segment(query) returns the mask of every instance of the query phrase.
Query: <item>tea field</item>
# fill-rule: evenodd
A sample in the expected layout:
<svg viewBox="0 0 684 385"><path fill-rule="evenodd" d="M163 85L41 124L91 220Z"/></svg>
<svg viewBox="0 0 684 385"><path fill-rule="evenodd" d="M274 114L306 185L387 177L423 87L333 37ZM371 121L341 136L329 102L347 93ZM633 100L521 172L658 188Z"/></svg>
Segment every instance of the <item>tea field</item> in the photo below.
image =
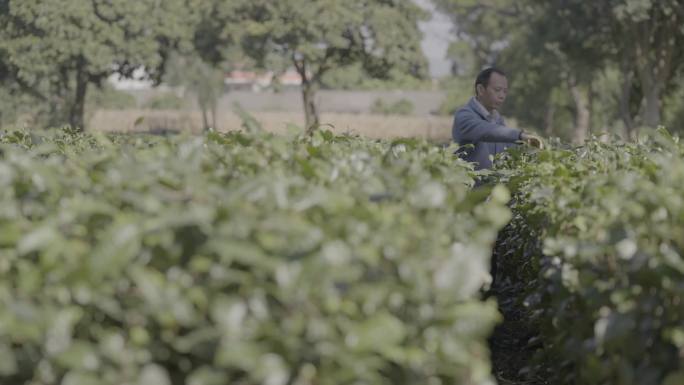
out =
<svg viewBox="0 0 684 385"><path fill-rule="evenodd" d="M578 148L555 143L543 151L519 149L498 159L494 171L477 173L453 154L455 147L442 147L417 139L375 140L318 131L313 136L233 133L171 136L86 134L66 129L40 133L13 130L0 135L0 378L1 384L174 384L203 385L234 384L300 385L383 384L565 384L684 385L684 259L684 146L664 129L636 143L590 141Z"/></svg>
<svg viewBox="0 0 684 385"><path fill-rule="evenodd" d="M501 160L494 180L509 187L513 197L510 206L514 218L499 236L495 252L497 282L493 291L498 294L506 320L502 328L519 336L518 353L529 358L521 372L511 374L520 381L556 384L684 385L684 258L684 145L663 128L637 143L614 143L588 142L579 148L557 148L533 154L517 152Z"/></svg>
<svg viewBox="0 0 684 385"><path fill-rule="evenodd" d="M480 301L480 289L489 282L489 256L498 231L510 218L505 188L474 192L472 167L453 157L450 151L419 140L375 141L320 132L309 138L237 133L170 137L89 135L63 130L45 136L18 131L4 134L0 148L0 313L0 384L266 384L270 385L368 383L378 384L449 383L493 384L485 339L500 318L494 301Z"/></svg>

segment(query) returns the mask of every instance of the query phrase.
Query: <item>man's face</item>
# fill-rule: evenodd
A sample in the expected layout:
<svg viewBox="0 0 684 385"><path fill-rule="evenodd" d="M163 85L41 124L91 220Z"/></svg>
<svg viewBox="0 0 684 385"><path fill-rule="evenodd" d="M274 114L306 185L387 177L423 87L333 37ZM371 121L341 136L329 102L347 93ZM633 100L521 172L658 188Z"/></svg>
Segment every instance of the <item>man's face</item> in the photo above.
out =
<svg viewBox="0 0 684 385"><path fill-rule="evenodd" d="M478 99L482 105L490 111L495 110L500 110L506 98L508 90L508 85L507 78L497 73L492 73L489 80L487 87L480 85L477 86Z"/></svg>

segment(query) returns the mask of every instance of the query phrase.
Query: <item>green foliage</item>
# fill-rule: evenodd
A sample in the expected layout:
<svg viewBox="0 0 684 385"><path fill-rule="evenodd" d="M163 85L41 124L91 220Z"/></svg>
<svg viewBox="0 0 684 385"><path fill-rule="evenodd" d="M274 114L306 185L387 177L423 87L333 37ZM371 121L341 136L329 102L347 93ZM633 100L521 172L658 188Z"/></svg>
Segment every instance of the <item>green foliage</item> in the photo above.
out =
<svg viewBox="0 0 684 385"><path fill-rule="evenodd" d="M406 99L401 99L397 101L393 102L385 102L382 98L376 99L371 107L371 113L377 114L388 115L412 115L414 108L412 102Z"/></svg>
<svg viewBox="0 0 684 385"><path fill-rule="evenodd" d="M589 2L580 0L526 1L497 0L484 2L467 0L440 0L435 3L453 19L459 39L449 48L449 57L454 60L453 75L473 77L483 66L498 65L509 73L511 82L508 114L525 126L580 143L592 132L608 130L635 138L640 126L656 127L663 122L671 124L672 113L666 105L680 87L681 69L684 33L680 27L684 12L679 0L624 0ZM617 71L617 76L607 73ZM606 82L607 77L615 78Z"/></svg>
<svg viewBox="0 0 684 385"><path fill-rule="evenodd" d="M197 0L140 1L134 0L109 1L95 0L86 2L74 0L2 0L0 4L0 56L10 80L16 83L26 92L52 108L53 120L60 123L69 122L74 126L83 127L85 101L90 85L100 85L114 72L126 77L133 77L136 70L144 69L144 75L159 80L169 49L186 44L192 35L196 21L194 10Z"/></svg>
<svg viewBox="0 0 684 385"><path fill-rule="evenodd" d="M67 128L39 138L20 131L0 137L0 178L5 186L0 193L0 351L0 383L85 384L290 384L414 384L419 383L492 384L485 339L498 318L494 302L480 302L479 291L489 280L489 255L498 229L509 219L504 188L471 190L473 169L453 156L453 148L443 149L418 140L371 141L319 131L310 136L289 138L266 135L208 133L205 137L89 136Z"/></svg>
<svg viewBox="0 0 684 385"><path fill-rule="evenodd" d="M469 77L459 77L461 76L448 79L443 86L446 92L446 97L439 109L440 114L445 115L453 115L457 110L459 108L465 105L472 96L474 96L474 85L475 81Z"/></svg>
<svg viewBox="0 0 684 385"><path fill-rule="evenodd" d="M255 61L258 66L279 72L291 67L295 68L303 80L302 90L307 127L317 126L319 122L318 111L315 100L315 93L322 83L322 77L331 70L359 64L368 77L390 80L392 72L423 79L427 72L427 63L420 47L421 34L417 22L426 15L410 0L387 1L381 0L330 0L313 2L306 0L286 0L275 2L268 0L238 0L228 2L218 2L214 11L208 17L212 21L206 24L216 29L211 36L225 36L220 45L238 44L246 55Z"/></svg>
<svg viewBox="0 0 684 385"><path fill-rule="evenodd" d="M216 68L207 63L195 52L184 55L174 54L167 69L165 79L170 86L179 87L183 87L186 93L194 96L202 112L204 128L206 130L210 128L218 129L216 120L217 106L218 101L223 94L224 88L224 73L220 68ZM208 114L211 113L212 119L210 124Z"/></svg>
<svg viewBox="0 0 684 385"><path fill-rule="evenodd" d="M667 127L671 127L679 134L681 134L684 127L684 105L682 105L681 101L684 97L684 78L679 77L677 81L664 102L664 120Z"/></svg>
<svg viewBox="0 0 684 385"><path fill-rule="evenodd" d="M545 1L540 8L547 42L554 45L576 64L591 68L606 61L620 67L622 78L622 96L626 104L644 105L635 112L623 107L621 114L629 131L635 124L643 124L654 128L662 122L662 100L671 89L670 84L681 65L684 52L681 48L684 35L681 25L684 15L680 2L675 0L654 1L650 0L623 0L592 3L574 0L570 1ZM587 21L599 17L603 23L591 23Z"/></svg>
<svg viewBox="0 0 684 385"><path fill-rule="evenodd" d="M558 147L535 153L521 151L501 159L496 180L506 183L513 193L513 223L499 242L503 276L519 282L517 303L526 313L529 326L537 329L541 343L534 365L526 372L547 378L552 384L608 384L641 385L672 384L681 381L684 313L681 298L684 281L684 244L680 235L684 232L684 206L680 195L684 185L684 145L662 129L636 144L606 144L594 140L578 148Z"/></svg>
<svg viewBox="0 0 684 385"><path fill-rule="evenodd" d="M0 128L4 128L18 125L41 126L48 120L49 111L46 105L42 104L34 97L20 90L16 85L8 83L0 84Z"/></svg>
<svg viewBox="0 0 684 385"><path fill-rule="evenodd" d="M432 82L428 79L424 78L420 79L399 69L392 69L388 72L386 77L380 79L369 76L364 70L361 63L355 63L347 66L330 69L321 78L321 87L328 89L361 90L395 90L408 89L412 90L429 89L432 87Z"/></svg>
<svg viewBox="0 0 684 385"><path fill-rule="evenodd" d="M234 112L238 115L242 122L241 126L245 130L250 133L262 132L263 128L261 124L255 117L242 107L242 105L235 101L233 108Z"/></svg>
<svg viewBox="0 0 684 385"><path fill-rule="evenodd" d="M558 17L550 18L542 11L544 3L536 1L521 1L499 0L485 3L467 0L438 0L437 5L451 16L460 39L450 45L449 54L454 61L453 70L455 87L450 88L447 99L440 109L445 114L451 114L473 94L473 83L478 72L485 67L495 65L506 71L509 79L509 96L504 113L513 118L528 129L534 129L565 138L571 138L576 124L577 109L569 91L569 79L584 85L593 72L575 63L564 52L557 49L549 31L563 33L554 24Z"/></svg>
<svg viewBox="0 0 684 385"><path fill-rule="evenodd" d="M495 0L484 3L472 0L438 0L434 3L453 19L455 31L459 38L449 49L450 56L457 61L457 74L462 75L469 70L468 75L476 73L483 67L497 62L498 55L517 34L526 32L526 26L517 24L521 17L527 10L525 2L508 0Z"/></svg>

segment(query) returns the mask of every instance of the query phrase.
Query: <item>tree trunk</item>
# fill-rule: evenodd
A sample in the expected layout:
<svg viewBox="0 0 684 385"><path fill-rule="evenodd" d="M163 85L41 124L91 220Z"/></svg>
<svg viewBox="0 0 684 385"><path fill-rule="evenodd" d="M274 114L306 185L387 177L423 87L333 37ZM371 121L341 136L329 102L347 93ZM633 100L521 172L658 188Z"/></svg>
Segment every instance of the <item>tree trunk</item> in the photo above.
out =
<svg viewBox="0 0 684 385"><path fill-rule="evenodd" d="M209 130L209 123L208 118L207 107L204 105L200 105L201 112L202 116L203 124L203 131L205 131L205 132Z"/></svg>
<svg viewBox="0 0 684 385"><path fill-rule="evenodd" d="M594 106L595 92L594 85L591 80L588 85L587 91L588 113L588 127L587 136L590 137L593 135L592 129L596 124L595 120L596 116L594 113Z"/></svg>
<svg viewBox="0 0 684 385"><path fill-rule="evenodd" d="M643 95L643 102L641 114L643 124L650 127L656 127L660 124L661 112L661 95L663 88L660 79L662 75L658 66L651 68L652 65L650 61L645 61L638 66L637 70Z"/></svg>
<svg viewBox="0 0 684 385"><path fill-rule="evenodd" d="M644 91L644 102L645 100L643 119L645 125L651 127L657 127L661 122L661 88L659 84L650 84Z"/></svg>
<svg viewBox="0 0 684 385"><path fill-rule="evenodd" d="M303 104L304 104L306 128L307 133L312 133L319 127L320 121L315 101L316 91L316 86L307 80L303 83L302 88Z"/></svg>
<svg viewBox="0 0 684 385"><path fill-rule="evenodd" d="M572 141L577 144L582 144L586 139L589 132L590 120L589 96L586 89L585 91L579 84L578 86L576 79L571 75L568 80L568 84L575 106L575 125L572 137Z"/></svg>
<svg viewBox="0 0 684 385"><path fill-rule="evenodd" d="M70 109L69 118L69 123L72 127L82 131L84 130L85 103L88 85L88 75L85 69L85 65L81 59L78 64L76 70L76 88L73 102Z"/></svg>
<svg viewBox="0 0 684 385"><path fill-rule="evenodd" d="M648 23L639 23L636 30L639 35L634 39L636 43L636 68L644 97L643 120L644 126L657 127L661 122L662 97L666 87L675 72L677 62L675 55L677 48L677 41L676 36L681 27L677 12L670 14L663 12L649 19Z"/></svg>
<svg viewBox="0 0 684 385"><path fill-rule="evenodd" d="M634 134L635 126L630 107L632 95L633 79L633 72L627 66L623 66L621 73L622 78L620 94L619 107L620 116L625 128L626 133L628 138L633 138Z"/></svg>
<svg viewBox="0 0 684 385"><path fill-rule="evenodd" d="M547 106L545 115L544 120L544 136L550 137L553 133L553 126L556 109L555 103L549 102Z"/></svg>
<svg viewBox="0 0 684 385"><path fill-rule="evenodd" d="M211 108L212 124L212 128L215 130L213 131L218 131L219 128L217 124L217 104L215 103L214 102Z"/></svg>
<svg viewBox="0 0 684 385"><path fill-rule="evenodd" d="M319 128L320 122L315 99L318 83L322 75L325 71L325 66L321 65L316 73L311 73L306 61L302 58L298 58L295 53L292 58L295 67L302 80L302 98L304 107L306 131L309 135Z"/></svg>

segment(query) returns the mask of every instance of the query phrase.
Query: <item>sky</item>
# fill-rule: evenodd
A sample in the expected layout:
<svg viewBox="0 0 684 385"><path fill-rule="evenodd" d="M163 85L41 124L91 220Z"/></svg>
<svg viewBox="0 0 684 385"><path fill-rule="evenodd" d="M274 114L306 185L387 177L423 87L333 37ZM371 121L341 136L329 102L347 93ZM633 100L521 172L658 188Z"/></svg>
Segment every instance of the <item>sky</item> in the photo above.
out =
<svg viewBox="0 0 684 385"><path fill-rule="evenodd" d="M429 62L431 76L437 78L449 75L451 64L446 58L447 50L450 42L454 40L454 35L452 31L452 23L448 16L442 13L436 11L434 6L430 0L413 0L416 4L432 13L432 18L428 21L419 23L419 26L424 33L424 37L421 45Z"/></svg>

